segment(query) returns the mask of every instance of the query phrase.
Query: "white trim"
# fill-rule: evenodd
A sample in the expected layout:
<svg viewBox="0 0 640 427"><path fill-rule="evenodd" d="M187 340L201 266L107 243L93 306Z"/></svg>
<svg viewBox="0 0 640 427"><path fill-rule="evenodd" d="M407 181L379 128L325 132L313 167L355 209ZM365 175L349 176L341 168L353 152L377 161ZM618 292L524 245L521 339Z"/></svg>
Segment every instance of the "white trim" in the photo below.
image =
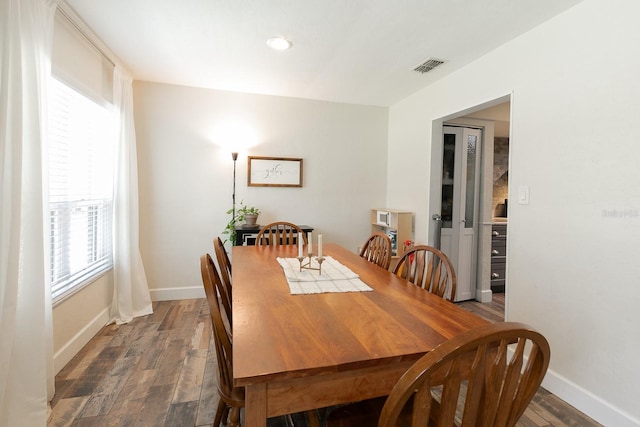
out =
<svg viewBox="0 0 640 427"><path fill-rule="evenodd" d="M58 374L64 367L104 326L108 324L110 320L109 313L109 308L105 308L57 351L54 355L54 366L55 374Z"/></svg>
<svg viewBox="0 0 640 427"><path fill-rule="evenodd" d="M179 300L188 299L205 298L204 288L201 286L194 286L192 287L177 287L171 288L149 289L152 301L156 301Z"/></svg>
<svg viewBox="0 0 640 427"><path fill-rule="evenodd" d="M482 303L490 303L492 300L492 296L493 292L490 289L484 290L480 288L476 288L476 301L478 301Z"/></svg>
<svg viewBox="0 0 640 427"><path fill-rule="evenodd" d="M57 375L75 355L106 325L112 322L109 312L110 308L108 306L89 322L67 342L54 354L54 370ZM204 288L201 286L195 286L191 287L183 287L154 289L150 289L152 301L178 300L187 299L205 298Z"/></svg>
<svg viewBox="0 0 640 427"><path fill-rule="evenodd" d="M640 421L585 389L567 379L552 370L548 370L542 384L544 388L569 404L580 410L591 418L606 426L627 427L640 427Z"/></svg>

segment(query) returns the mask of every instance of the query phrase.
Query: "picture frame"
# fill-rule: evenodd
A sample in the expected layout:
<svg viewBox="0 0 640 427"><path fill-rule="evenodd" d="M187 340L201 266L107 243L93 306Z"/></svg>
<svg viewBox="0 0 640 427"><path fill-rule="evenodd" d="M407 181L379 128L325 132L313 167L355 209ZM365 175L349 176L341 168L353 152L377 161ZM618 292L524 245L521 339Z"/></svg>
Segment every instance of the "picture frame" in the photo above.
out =
<svg viewBox="0 0 640 427"><path fill-rule="evenodd" d="M261 187L302 187L303 167L303 158L297 158L275 157L248 156L248 163L247 182L248 186Z"/></svg>

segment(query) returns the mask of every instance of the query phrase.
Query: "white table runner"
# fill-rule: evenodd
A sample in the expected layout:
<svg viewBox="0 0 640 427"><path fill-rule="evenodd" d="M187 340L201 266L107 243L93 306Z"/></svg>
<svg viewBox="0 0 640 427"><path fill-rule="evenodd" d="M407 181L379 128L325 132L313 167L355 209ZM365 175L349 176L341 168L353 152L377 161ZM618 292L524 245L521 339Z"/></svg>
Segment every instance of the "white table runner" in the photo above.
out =
<svg viewBox="0 0 640 427"><path fill-rule="evenodd" d="M277 258L278 263L282 266L285 275L290 288L291 294L309 294L335 292L353 292L370 291L374 290L360 280L359 276L348 268L340 263L332 257L326 256L322 264L322 274L317 270L304 269L300 272L300 264L298 258ZM318 264L316 260L312 258L312 266L317 268Z"/></svg>

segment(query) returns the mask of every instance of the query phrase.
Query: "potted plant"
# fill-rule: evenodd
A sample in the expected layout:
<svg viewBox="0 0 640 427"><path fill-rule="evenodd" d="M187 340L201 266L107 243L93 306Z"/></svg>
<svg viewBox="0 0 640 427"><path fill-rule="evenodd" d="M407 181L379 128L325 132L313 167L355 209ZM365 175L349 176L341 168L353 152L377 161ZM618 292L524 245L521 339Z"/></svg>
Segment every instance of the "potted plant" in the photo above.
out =
<svg viewBox="0 0 640 427"><path fill-rule="evenodd" d="M240 213L243 217L244 223L247 226L256 226L258 217L260 213L260 210L254 207L248 207L241 205Z"/></svg>
<svg viewBox="0 0 640 427"><path fill-rule="evenodd" d="M235 240L235 230L238 225L252 226L256 226L257 218L261 212L258 208L250 206L246 206L244 202L240 202L240 207L235 210L235 217L233 214L233 208L225 212L233 217L230 220L227 224L222 234L229 236L225 241L231 241L232 245Z"/></svg>

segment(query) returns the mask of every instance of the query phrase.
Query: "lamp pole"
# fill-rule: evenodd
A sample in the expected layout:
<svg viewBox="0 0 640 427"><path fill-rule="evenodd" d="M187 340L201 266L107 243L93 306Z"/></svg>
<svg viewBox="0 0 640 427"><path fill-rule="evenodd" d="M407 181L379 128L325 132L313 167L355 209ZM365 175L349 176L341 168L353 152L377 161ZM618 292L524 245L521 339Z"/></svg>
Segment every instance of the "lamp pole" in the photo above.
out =
<svg viewBox="0 0 640 427"><path fill-rule="evenodd" d="M237 151L230 154L232 155L233 165L233 182L232 203L232 221L234 221L234 226L235 224L235 218L236 196L236 163L238 155Z"/></svg>

